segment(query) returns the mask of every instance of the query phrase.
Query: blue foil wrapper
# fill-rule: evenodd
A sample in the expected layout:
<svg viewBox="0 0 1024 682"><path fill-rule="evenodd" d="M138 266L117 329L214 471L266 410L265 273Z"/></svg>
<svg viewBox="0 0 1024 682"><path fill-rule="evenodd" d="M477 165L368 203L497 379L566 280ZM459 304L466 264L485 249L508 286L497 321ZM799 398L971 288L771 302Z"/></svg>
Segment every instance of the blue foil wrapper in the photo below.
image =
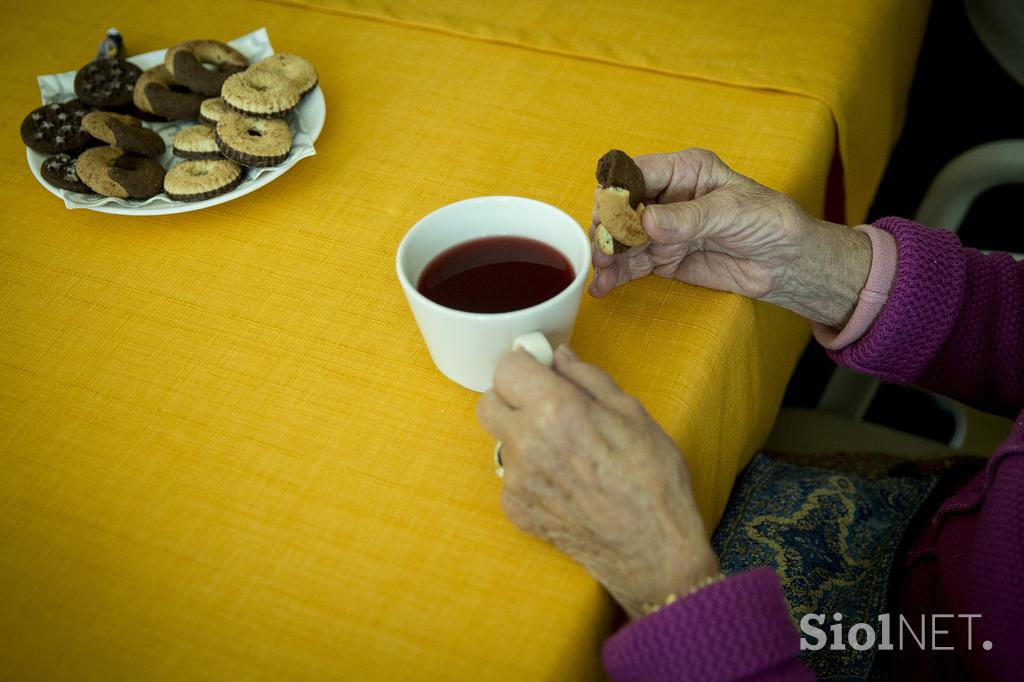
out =
<svg viewBox="0 0 1024 682"><path fill-rule="evenodd" d="M107 32L106 36L100 44L96 59L103 59L118 58L124 56L124 44L123 39L119 31L115 28L109 28Z"/></svg>

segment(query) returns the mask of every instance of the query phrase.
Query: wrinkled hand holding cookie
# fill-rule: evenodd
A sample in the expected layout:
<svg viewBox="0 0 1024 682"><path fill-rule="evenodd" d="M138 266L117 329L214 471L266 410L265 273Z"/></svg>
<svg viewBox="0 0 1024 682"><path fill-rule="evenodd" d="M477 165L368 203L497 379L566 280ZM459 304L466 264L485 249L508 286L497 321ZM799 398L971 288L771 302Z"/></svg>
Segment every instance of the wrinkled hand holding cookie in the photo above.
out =
<svg viewBox="0 0 1024 682"><path fill-rule="evenodd" d="M594 276L588 291L597 298L632 280L652 274L707 288L736 293L783 307L809 319L839 328L850 318L871 267L871 247L869 237L852 229L809 216L793 199L731 169L715 153L702 149L687 149L678 152L637 156L635 162L644 177L647 205L639 220L650 242L611 254L599 247L593 254ZM600 201L595 205L593 234L607 222Z"/></svg>

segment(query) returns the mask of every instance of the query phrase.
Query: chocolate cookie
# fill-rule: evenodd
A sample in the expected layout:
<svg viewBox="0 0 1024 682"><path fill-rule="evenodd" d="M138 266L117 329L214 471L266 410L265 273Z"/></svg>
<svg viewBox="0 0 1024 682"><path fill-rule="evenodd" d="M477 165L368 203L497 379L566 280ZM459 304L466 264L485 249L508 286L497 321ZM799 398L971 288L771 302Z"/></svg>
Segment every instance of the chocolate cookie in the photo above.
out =
<svg viewBox="0 0 1024 682"><path fill-rule="evenodd" d="M225 80L231 75L245 70L248 66L248 59L239 51L222 42L210 40L193 40L180 43L166 50L164 63L174 80L195 92L210 97L218 96Z"/></svg>
<svg viewBox="0 0 1024 682"><path fill-rule="evenodd" d="M220 94L228 109L250 116L267 117L283 117L298 105L300 93L288 78L266 69L250 69L244 72L232 75L225 82Z"/></svg>
<svg viewBox="0 0 1024 682"><path fill-rule="evenodd" d="M91 112L84 117L82 123L84 129L92 136L108 144L123 150L151 157L160 156L165 150L165 143L159 134L142 126L139 120L131 116L107 112Z"/></svg>
<svg viewBox="0 0 1024 682"><path fill-rule="evenodd" d="M646 199L646 189L643 173L630 156L621 150L613 149L602 156L598 161L596 173L596 179L601 187L619 187L629 191L629 206L634 209Z"/></svg>
<svg viewBox="0 0 1024 682"><path fill-rule="evenodd" d="M216 141L221 154L245 166L265 167L276 165L283 162L287 157L292 145L292 133L288 123L283 120L245 116L234 112L229 112L218 122L216 130Z"/></svg>
<svg viewBox="0 0 1024 682"><path fill-rule="evenodd" d="M45 155L76 150L88 144L92 139L81 126L82 119L90 109L76 99L62 103L53 103L42 106L29 113L23 121L20 129L22 140L30 148Z"/></svg>
<svg viewBox="0 0 1024 682"><path fill-rule="evenodd" d="M76 74L74 82L74 89L77 96L87 105L105 109L121 107L131 104L134 87L143 70L125 59L99 59L82 67Z"/></svg>
<svg viewBox="0 0 1024 682"><path fill-rule="evenodd" d="M222 158L217 160L187 160L173 167L164 177L164 190L172 200L189 202L205 200L225 193L237 187L243 180L245 173L243 169L231 160Z"/></svg>
<svg viewBox="0 0 1024 682"><path fill-rule="evenodd" d="M178 131L174 138L173 145L173 155L187 159L218 159L222 157L217 145L215 131L207 125L194 125Z"/></svg>
<svg viewBox="0 0 1024 682"><path fill-rule="evenodd" d="M103 195L121 198L148 198L157 194L162 190L165 172L162 166L153 159L134 154L109 146L91 148L80 156L77 163L77 171L81 179L94 191Z"/></svg>
<svg viewBox="0 0 1024 682"><path fill-rule="evenodd" d="M92 193L92 191L79 177L76 170L76 158L65 153L61 153L44 160L40 167L40 174L46 182L56 187L74 192L85 193Z"/></svg>
<svg viewBox="0 0 1024 682"><path fill-rule="evenodd" d="M601 157L597 166L596 177L599 184L595 197L601 222L595 229L594 242L598 250L609 255L627 250L632 247L647 244L650 240L643 228L641 219L646 195L646 189L643 173L630 156L619 150L611 150Z"/></svg>
<svg viewBox="0 0 1024 682"><path fill-rule="evenodd" d="M142 111L171 120L178 120L197 117L200 106L205 97L191 92L174 81L169 71L162 64L144 71L136 82L133 94L133 103Z"/></svg>

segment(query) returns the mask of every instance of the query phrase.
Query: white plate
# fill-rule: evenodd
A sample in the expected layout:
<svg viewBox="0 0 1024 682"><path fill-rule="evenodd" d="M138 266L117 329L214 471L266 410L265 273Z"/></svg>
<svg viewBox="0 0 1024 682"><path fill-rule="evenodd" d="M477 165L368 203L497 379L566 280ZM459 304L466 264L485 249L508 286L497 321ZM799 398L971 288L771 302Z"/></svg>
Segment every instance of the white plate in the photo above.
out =
<svg viewBox="0 0 1024 682"><path fill-rule="evenodd" d="M200 202L182 202L170 200L164 193L145 200L127 200L74 193L57 188L44 181L40 174L40 166L48 156L27 148L26 153L30 170L43 187L64 201L67 208L85 208L101 212L124 215L159 215L193 211L220 204L245 195L271 182L282 175L301 159L316 154L313 144L323 129L326 112L325 101L321 90L318 86L303 98L298 107L287 118L294 135L293 146L288 158L280 165L270 168L251 168L246 170L247 177L238 187L230 192ZM73 82L75 71L38 77L44 104L56 101L64 101L73 97ZM259 30L229 42L254 62L274 52L264 29ZM158 160L168 169L178 160L171 152L174 135L178 130L198 122L193 119L183 121L143 124L158 132L166 143L167 151ZM127 58L144 70L162 62L165 49Z"/></svg>

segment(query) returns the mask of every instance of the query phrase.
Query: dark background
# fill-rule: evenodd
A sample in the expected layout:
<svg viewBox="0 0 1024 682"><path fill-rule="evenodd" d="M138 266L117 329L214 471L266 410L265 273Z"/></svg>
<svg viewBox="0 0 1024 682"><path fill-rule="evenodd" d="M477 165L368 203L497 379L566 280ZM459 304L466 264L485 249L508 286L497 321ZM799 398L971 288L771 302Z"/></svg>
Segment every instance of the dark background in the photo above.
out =
<svg viewBox="0 0 1024 682"><path fill-rule="evenodd" d="M934 0L908 101L907 116L902 134L896 144L868 216L868 222L887 216L913 217L932 179L955 156L978 144L999 139L1024 137L1024 88L1003 70L975 35L961 0ZM974 203L959 231L960 240L969 247L1024 253L1024 219L1020 210L1024 197L1024 185L1003 185L981 195ZM884 384L865 419L946 442L953 431L953 421L919 392ZM801 358L783 400L783 407L815 408L835 366L819 345L812 341Z"/></svg>

